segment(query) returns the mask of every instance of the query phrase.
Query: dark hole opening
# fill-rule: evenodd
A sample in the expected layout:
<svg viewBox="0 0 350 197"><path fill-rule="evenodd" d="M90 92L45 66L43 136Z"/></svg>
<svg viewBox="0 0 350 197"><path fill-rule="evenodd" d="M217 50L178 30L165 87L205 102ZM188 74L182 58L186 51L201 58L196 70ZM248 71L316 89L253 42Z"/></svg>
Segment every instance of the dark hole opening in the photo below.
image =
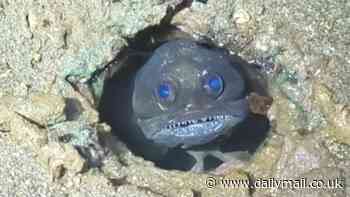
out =
<svg viewBox="0 0 350 197"><path fill-rule="evenodd" d="M114 134L118 136L128 147L134 154L142 157L147 160L153 161L158 167L165 169L175 169L185 171L190 170L196 161L186 150L179 148L170 149L166 154L163 154L163 150L158 148L153 142L146 140L142 132L136 131L134 125L128 123L133 118L132 113L132 82L136 72L147 60L150 56L153 50L168 40L183 37L189 38L189 36L177 30L175 26L162 27L154 26L146 29L138 33L135 38L129 39L129 45L118 53L115 60L106 71L106 77L102 95L98 106L100 114L101 121L107 122L112 128ZM251 153L255 152L265 139L269 130L270 126L268 118L263 115L250 114L246 120L234 128L231 136L225 141L220 143L220 152L245 151ZM253 71L248 71L242 68L242 74L246 79L248 86L247 92L256 92L264 96L268 95L266 86L258 73ZM204 160L204 170L210 170L215 168L224 162L214 156L207 156ZM233 61L242 67L247 67L250 65L239 57L233 56ZM209 47L213 47L213 43L206 41L198 40ZM207 149L206 145L201 145L200 148Z"/></svg>

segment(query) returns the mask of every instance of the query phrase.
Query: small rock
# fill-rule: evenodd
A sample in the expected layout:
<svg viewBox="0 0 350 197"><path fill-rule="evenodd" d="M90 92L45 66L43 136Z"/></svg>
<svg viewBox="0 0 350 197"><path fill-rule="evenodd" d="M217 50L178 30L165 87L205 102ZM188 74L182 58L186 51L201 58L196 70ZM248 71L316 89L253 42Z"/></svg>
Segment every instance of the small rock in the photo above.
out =
<svg viewBox="0 0 350 197"><path fill-rule="evenodd" d="M204 35L208 33L209 31L209 27L208 23L205 22L208 17L207 13L203 12L204 11L195 12L194 13L193 8L186 8L180 12L173 18L172 23L178 26L185 32L190 33L195 35L196 34Z"/></svg>
<svg viewBox="0 0 350 197"><path fill-rule="evenodd" d="M75 174L80 173L84 171L86 166L86 161L82 158L77 150L71 145L67 144L54 143L50 143L45 146L40 150L39 157L40 161L48 168L53 180L55 180L63 176L63 174L66 170L71 173Z"/></svg>
<svg viewBox="0 0 350 197"><path fill-rule="evenodd" d="M234 21L238 24L242 24L247 23L249 22L251 17L250 16L246 11L242 9L238 9L234 14L233 17Z"/></svg>
<svg viewBox="0 0 350 197"><path fill-rule="evenodd" d="M51 171L50 170L51 176L51 178L53 182L54 182L61 178L64 174L65 170L63 164L59 164L55 166L56 165L52 164Z"/></svg>
<svg viewBox="0 0 350 197"><path fill-rule="evenodd" d="M36 94L31 96L30 97L30 101L29 105L32 106L29 108L24 108L29 110L27 111L28 110L23 111L24 115L31 118L42 125L47 125L51 123L55 120L62 116L64 110L65 104L63 97L58 96L54 95L42 94Z"/></svg>
<svg viewBox="0 0 350 197"><path fill-rule="evenodd" d="M40 127L24 117L16 113L10 109L10 105L5 103L9 101L13 101L11 97L8 101L5 97L0 104L0 131L10 132L12 138L19 143L24 144L30 144L34 148L39 148L46 144L48 140L47 134L47 130Z"/></svg>
<svg viewBox="0 0 350 197"><path fill-rule="evenodd" d="M250 94L248 98L249 106L251 112L255 114L266 115L272 104L273 103L273 99L270 97L265 96L261 96L253 92L253 93Z"/></svg>
<svg viewBox="0 0 350 197"><path fill-rule="evenodd" d="M65 104L63 97L52 95L39 93L35 94L29 96L29 99L25 98L10 97L3 97L0 103L5 106L11 111L13 111L31 120L39 125L44 127L48 125L58 119L63 115Z"/></svg>

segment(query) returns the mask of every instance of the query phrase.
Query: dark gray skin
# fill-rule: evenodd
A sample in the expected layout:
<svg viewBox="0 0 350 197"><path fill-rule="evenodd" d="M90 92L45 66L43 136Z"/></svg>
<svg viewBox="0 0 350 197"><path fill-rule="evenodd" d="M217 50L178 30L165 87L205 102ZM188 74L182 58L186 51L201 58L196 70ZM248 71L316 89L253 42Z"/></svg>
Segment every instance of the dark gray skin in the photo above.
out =
<svg viewBox="0 0 350 197"><path fill-rule="evenodd" d="M245 85L244 80L236 65L231 62L229 54L217 49L211 49L207 47L190 40L181 39L170 41L157 48L148 60L137 72L134 79L132 97L132 113L133 118L147 142L159 148L165 152L168 148L179 147L187 150L197 160L197 164L192 168L192 171L203 171L203 158L209 154L213 155L224 161L233 160L232 154L224 154L218 150L202 151L194 151L192 147L200 146L230 135L234 127L245 119L249 113L247 101L245 97ZM212 78L221 80L220 90L213 91L208 84ZM163 85L170 87L167 98L159 96L159 87Z"/></svg>

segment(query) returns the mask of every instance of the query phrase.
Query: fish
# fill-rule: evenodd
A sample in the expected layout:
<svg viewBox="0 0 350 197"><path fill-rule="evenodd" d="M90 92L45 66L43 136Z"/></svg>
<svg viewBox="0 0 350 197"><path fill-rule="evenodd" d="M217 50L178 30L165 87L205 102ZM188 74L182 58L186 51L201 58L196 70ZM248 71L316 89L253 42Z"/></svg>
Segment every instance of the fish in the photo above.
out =
<svg viewBox="0 0 350 197"><path fill-rule="evenodd" d="M184 40L180 39L165 43L155 50L153 54L137 73L135 80L132 101L133 110L138 124L146 138L156 143L170 148L179 146L183 148L188 148L192 146L206 144L219 137L228 134L231 128L241 122L247 117L248 111L248 106L247 101L244 95L245 89L245 85L244 80L236 65L232 64L228 55L219 50L214 50L190 40Z"/></svg>
<svg viewBox="0 0 350 197"><path fill-rule="evenodd" d="M249 107L246 95L247 91L245 79L240 70L240 65L232 61L228 51L208 44L190 39L182 39L167 40L148 54L140 53L130 54L126 61L120 62L121 68L106 81L100 109L102 115L101 120L109 123L117 134L135 154L143 157L147 160L160 161L171 149L181 149L193 156L198 164L193 167L194 171L203 171L203 157L212 152L217 152L217 150L211 151L204 150L205 154L196 148L215 142L219 142L227 138L234 132L234 128L246 119L249 113Z"/></svg>

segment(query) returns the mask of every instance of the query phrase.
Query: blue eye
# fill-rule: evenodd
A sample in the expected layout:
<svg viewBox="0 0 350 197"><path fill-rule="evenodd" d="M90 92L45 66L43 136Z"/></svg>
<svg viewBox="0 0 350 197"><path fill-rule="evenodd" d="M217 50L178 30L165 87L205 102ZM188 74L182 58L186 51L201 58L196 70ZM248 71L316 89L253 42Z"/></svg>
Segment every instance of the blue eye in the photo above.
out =
<svg viewBox="0 0 350 197"><path fill-rule="evenodd" d="M216 92L220 91L222 88L223 82L222 84L222 79L220 77L214 76L215 77L211 77L208 82L208 85L210 89Z"/></svg>
<svg viewBox="0 0 350 197"><path fill-rule="evenodd" d="M170 89L169 85L165 84L161 84L158 89L158 91L159 97L165 99L169 97L170 95L171 90Z"/></svg>
<svg viewBox="0 0 350 197"><path fill-rule="evenodd" d="M216 97L220 96L224 89L224 82L221 76L220 76L216 74L213 75L205 76L205 82L204 87L209 95Z"/></svg>
<svg viewBox="0 0 350 197"><path fill-rule="evenodd" d="M175 92L174 88L172 84L168 82L164 82L160 84L159 85L156 90L156 93L159 99L163 101L173 101L175 98Z"/></svg>

